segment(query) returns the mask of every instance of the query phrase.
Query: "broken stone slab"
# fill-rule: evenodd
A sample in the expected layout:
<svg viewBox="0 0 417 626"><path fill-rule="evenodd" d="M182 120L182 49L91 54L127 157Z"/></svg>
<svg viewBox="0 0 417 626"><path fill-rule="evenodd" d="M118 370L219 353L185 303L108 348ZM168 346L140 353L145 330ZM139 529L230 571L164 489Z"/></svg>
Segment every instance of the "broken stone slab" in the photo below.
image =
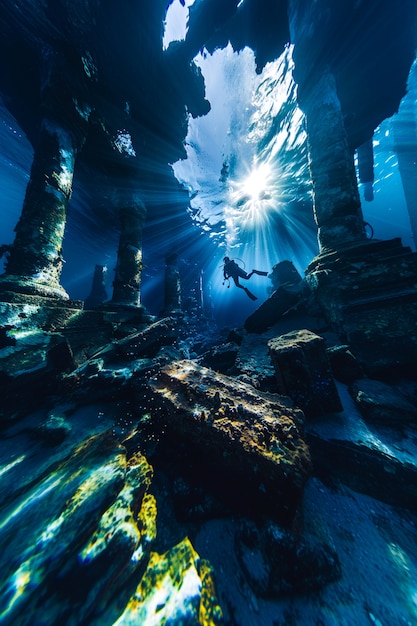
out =
<svg viewBox="0 0 417 626"><path fill-rule="evenodd" d="M273 325L290 309L303 299L303 282L298 284L282 286L278 287L266 301L264 302L245 320L244 327L249 333L262 333Z"/></svg>
<svg viewBox="0 0 417 626"><path fill-rule="evenodd" d="M77 366L81 365L87 360L117 341L146 329L155 319L145 313L143 307L111 307L110 303L106 303L100 309L90 310L84 310L66 322L62 332L69 343Z"/></svg>
<svg viewBox="0 0 417 626"><path fill-rule="evenodd" d="M338 384L338 390L343 401L344 411L337 414L327 415L306 424L306 434L317 475L326 480L338 480L355 490L364 493L389 504L417 510L417 432L414 426L403 425L402 430L395 430L364 421L345 385Z"/></svg>
<svg viewBox="0 0 417 626"><path fill-rule="evenodd" d="M351 351L349 346L345 345L336 345L328 348L327 353L329 357L333 375L335 379L346 384L350 384L357 379L364 378L365 374L361 364Z"/></svg>
<svg viewBox="0 0 417 626"><path fill-rule="evenodd" d="M365 420L377 424L384 424L395 427L401 426L407 423L417 423L417 405L410 402L406 395L391 385L377 380L363 378L354 382L350 388L350 392L360 412Z"/></svg>
<svg viewBox="0 0 417 626"><path fill-rule="evenodd" d="M95 353L92 357L93 359L102 358L107 363L112 359L130 358L129 359L155 355L162 346L172 345L178 335L178 320L173 317L168 317L152 324L144 330L134 333L114 342Z"/></svg>
<svg viewBox="0 0 417 626"><path fill-rule="evenodd" d="M266 511L287 523L292 520L300 499L303 487L311 469L308 449L302 437L304 416L293 404L289 398L255 390L252 386L200 366L192 361L183 360L165 367L148 383L154 394L152 419L167 431L166 444L167 454L191 466L190 472L201 477L215 494L256 516Z"/></svg>
<svg viewBox="0 0 417 626"><path fill-rule="evenodd" d="M278 387L278 392L292 398L296 405L302 409L307 417L315 417L324 413L337 412L343 410L332 373L329 359L326 351L324 339L308 330L294 331L268 341L268 348L275 371Z"/></svg>
<svg viewBox="0 0 417 626"><path fill-rule="evenodd" d="M154 371L160 368L163 363L178 358L179 353L172 346L177 337L177 323L173 318L165 318L146 329L110 343L92 356L76 369L62 378L62 388L64 394L72 394L80 401L83 395L87 398L93 390L97 397L124 393L124 388L131 384L132 380L151 376Z"/></svg>

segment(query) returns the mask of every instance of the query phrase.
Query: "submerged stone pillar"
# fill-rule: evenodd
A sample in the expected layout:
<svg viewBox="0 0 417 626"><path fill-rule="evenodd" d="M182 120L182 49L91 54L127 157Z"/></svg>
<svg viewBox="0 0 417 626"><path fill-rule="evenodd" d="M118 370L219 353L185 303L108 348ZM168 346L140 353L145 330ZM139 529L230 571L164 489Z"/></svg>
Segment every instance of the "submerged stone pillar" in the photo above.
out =
<svg viewBox="0 0 417 626"><path fill-rule="evenodd" d="M394 150L397 156L398 162L398 166L402 184L415 246L417 247L417 107L416 103L417 97L417 63L414 68L414 77L415 86L402 101L397 114L393 116L391 124L394 138Z"/></svg>
<svg viewBox="0 0 417 626"><path fill-rule="evenodd" d="M372 138L367 141L357 148L358 170L359 176L359 180L364 186L364 199L369 202L373 200L374 196L373 188L374 178L374 162L373 141Z"/></svg>
<svg viewBox="0 0 417 626"><path fill-rule="evenodd" d="M165 293L164 314L169 314L175 311L181 310L181 289L180 276L178 268L178 254L173 253L166 256L165 283Z"/></svg>
<svg viewBox="0 0 417 626"><path fill-rule="evenodd" d="M84 134L70 131L61 124L54 121L49 117L45 117L41 126L39 142L35 149L34 159L24 201L21 217L15 229L16 235L7 260L5 273L0 283L3 289L31 294L69 299L59 281L63 262L62 247L66 223L68 203L71 195L74 167L77 154L84 141Z"/></svg>
<svg viewBox="0 0 417 626"><path fill-rule="evenodd" d="M112 304L127 306L140 306L140 288L142 268L142 230L146 215L146 209L143 203L140 199L133 195L129 200L124 202L123 206L119 208L121 229L120 233L116 271L113 287Z"/></svg>
<svg viewBox="0 0 417 626"><path fill-rule="evenodd" d="M96 263L93 278L91 291L85 302L85 308L90 309L98 307L104 303L107 299L107 294L105 285L106 283L107 271L107 267L103 266Z"/></svg>
<svg viewBox="0 0 417 626"><path fill-rule="evenodd" d="M306 124L308 139L309 161L313 190L315 219L318 226L318 239L321 253L325 250L338 249L347 245L354 245L366 240L364 225L352 152L349 147L340 104L337 94L334 76L328 69L324 69L308 92L301 105L306 117Z"/></svg>

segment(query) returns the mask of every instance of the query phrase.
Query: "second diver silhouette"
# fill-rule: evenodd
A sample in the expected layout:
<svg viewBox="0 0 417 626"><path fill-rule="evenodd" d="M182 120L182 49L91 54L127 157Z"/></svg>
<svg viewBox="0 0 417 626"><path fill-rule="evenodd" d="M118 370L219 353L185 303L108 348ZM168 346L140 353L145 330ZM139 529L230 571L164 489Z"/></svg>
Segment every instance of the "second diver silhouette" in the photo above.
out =
<svg viewBox="0 0 417 626"><path fill-rule="evenodd" d="M223 260L224 264L223 269L224 280L229 280L227 279L232 278L236 286L244 290L250 299L257 300L257 297L253 294L247 288L240 284L239 279L240 278L247 280L250 279L253 274L257 274L263 276L267 276L268 272L253 269L249 274L242 268L233 260L226 256Z"/></svg>

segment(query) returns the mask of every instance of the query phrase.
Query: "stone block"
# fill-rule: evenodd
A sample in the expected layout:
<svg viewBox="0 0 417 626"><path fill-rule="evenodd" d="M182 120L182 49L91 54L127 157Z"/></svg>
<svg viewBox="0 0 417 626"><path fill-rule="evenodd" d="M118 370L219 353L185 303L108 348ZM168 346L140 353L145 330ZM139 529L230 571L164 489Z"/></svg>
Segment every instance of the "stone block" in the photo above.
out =
<svg viewBox="0 0 417 626"><path fill-rule="evenodd" d="M245 321L244 326L245 330L250 333L262 333L272 326L291 308L301 301L303 294L302 282L298 284L278 287L267 300L260 305Z"/></svg>
<svg viewBox="0 0 417 626"><path fill-rule="evenodd" d="M285 260L278 263L273 266L271 274L269 276L272 282L275 289L282 285L286 284L290 284L294 285L302 281L302 278L296 269L292 261Z"/></svg>
<svg viewBox="0 0 417 626"><path fill-rule="evenodd" d="M304 412L307 417L314 417L325 413L342 411L343 409L332 374L330 363L323 338L305 329L298 331L294 331L268 341L268 348L276 375L279 393L289 396Z"/></svg>
<svg viewBox="0 0 417 626"><path fill-rule="evenodd" d="M338 345L330 347L327 351L329 357L332 370L335 379L346 384L350 384L357 379L364 378L365 376L362 366L358 360L347 345Z"/></svg>
<svg viewBox="0 0 417 626"><path fill-rule="evenodd" d="M169 463L181 463L192 478L199 476L214 494L236 509L254 516L267 512L284 523L291 522L299 503L303 487L311 471L308 449L303 439L304 414L288 398L255 390L252 386L198 365L192 361L183 360L166 366L148 383L154 392L152 418L163 422L160 430L166 433L166 453Z"/></svg>
<svg viewBox="0 0 417 626"><path fill-rule="evenodd" d="M377 380L367 379L361 379L354 382L349 390L360 412L365 420L371 423L401 428L405 423L417 423L417 402L412 403L409 398L399 390L388 384Z"/></svg>

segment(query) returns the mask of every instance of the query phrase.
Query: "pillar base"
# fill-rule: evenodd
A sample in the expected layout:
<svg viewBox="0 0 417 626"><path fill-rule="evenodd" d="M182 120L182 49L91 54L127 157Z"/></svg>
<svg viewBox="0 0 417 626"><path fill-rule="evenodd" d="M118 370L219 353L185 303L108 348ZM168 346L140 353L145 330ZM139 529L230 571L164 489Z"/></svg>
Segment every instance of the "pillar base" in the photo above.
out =
<svg viewBox="0 0 417 626"><path fill-rule="evenodd" d="M31 276L21 276L5 274L0 277L0 299L1 301L3 292L14 292L20 294L24 294L49 298L57 298L61 300L70 300L69 296L63 287L59 283L47 282L43 282L38 278Z"/></svg>
<svg viewBox="0 0 417 626"><path fill-rule="evenodd" d="M136 322L146 324L153 323L157 318L149 313L147 309L141 304L137 305L125 303L117 303L110 300L110 301L103 303L98 309L102 311L117 313L119 314L120 320L135 320Z"/></svg>
<svg viewBox="0 0 417 626"><path fill-rule="evenodd" d="M363 220L361 216L349 215L348 216L336 217L318 228L318 240L320 248L320 252L324 253L329 250L338 251L343 249L366 244L368 240L367 239Z"/></svg>
<svg viewBox="0 0 417 626"><path fill-rule="evenodd" d="M417 317L417 253L412 253L410 248L403 246L400 238L384 241L373 240L361 245L345 247L337 251L318 254L306 269L306 282L316 301L320 306L333 331L337 333L341 341L349 346L369 375L374 375L387 368L407 366L411 371L417 359L417 337L415 321Z"/></svg>
<svg viewBox="0 0 417 626"><path fill-rule="evenodd" d="M24 294L0 289L0 348L4 346L1 345L4 333L9 334L9 330L14 335L21 333L31 332L37 329L41 329L47 332L53 332L62 328L73 315L78 314L83 308L83 301L66 300L29 294Z"/></svg>

